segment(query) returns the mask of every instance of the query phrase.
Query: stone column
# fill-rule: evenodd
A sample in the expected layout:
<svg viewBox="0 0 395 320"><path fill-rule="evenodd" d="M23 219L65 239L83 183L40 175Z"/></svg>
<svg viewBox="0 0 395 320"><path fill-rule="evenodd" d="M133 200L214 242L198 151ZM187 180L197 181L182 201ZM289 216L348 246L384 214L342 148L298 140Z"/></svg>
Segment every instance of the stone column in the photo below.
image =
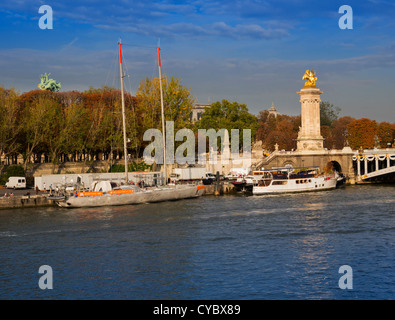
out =
<svg viewBox="0 0 395 320"><path fill-rule="evenodd" d="M320 96L323 92L318 88L303 88L300 92L296 92L300 95L301 109L301 125L297 141L297 151L307 151L309 150L318 151L324 150L323 145L323 138L320 131L320 104L321 100Z"/></svg>
<svg viewBox="0 0 395 320"><path fill-rule="evenodd" d="M360 179L361 175L361 163L359 155L357 157L357 165L358 179Z"/></svg>
<svg viewBox="0 0 395 320"><path fill-rule="evenodd" d="M368 161L366 155L364 157L364 175L368 174Z"/></svg>

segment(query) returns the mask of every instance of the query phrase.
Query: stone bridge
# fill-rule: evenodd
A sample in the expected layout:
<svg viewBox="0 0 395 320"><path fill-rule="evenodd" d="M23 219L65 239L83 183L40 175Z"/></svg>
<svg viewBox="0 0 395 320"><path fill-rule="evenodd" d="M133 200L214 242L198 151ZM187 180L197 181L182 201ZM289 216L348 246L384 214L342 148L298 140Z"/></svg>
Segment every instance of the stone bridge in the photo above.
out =
<svg viewBox="0 0 395 320"><path fill-rule="evenodd" d="M393 179L395 175L395 148L389 149L384 149L362 150L356 153L352 158L354 170L356 174L356 183L363 182L373 181L379 179L388 178L392 175Z"/></svg>
<svg viewBox="0 0 395 320"><path fill-rule="evenodd" d="M384 181L388 180L395 181L395 149L381 149L353 151L350 147L346 147L340 150L306 151L285 151L276 150L268 157L256 162L253 168L254 170L269 169L283 167L290 165L294 167L318 167L322 170L331 168L343 174L347 177L347 182L351 184L370 182L377 180Z"/></svg>

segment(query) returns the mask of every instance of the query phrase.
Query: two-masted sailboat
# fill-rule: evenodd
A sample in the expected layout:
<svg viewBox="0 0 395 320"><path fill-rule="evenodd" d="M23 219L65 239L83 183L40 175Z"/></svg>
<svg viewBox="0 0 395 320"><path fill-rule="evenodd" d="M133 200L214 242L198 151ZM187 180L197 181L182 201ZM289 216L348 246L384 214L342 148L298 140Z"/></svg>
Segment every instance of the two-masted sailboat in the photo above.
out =
<svg viewBox="0 0 395 320"><path fill-rule="evenodd" d="M167 185L166 152L165 141L166 143L165 132L164 105L163 98L161 66L160 49L158 46L158 61L161 103L161 109L164 150L164 165L163 163L165 183L163 186L144 188L130 184L128 178L128 167L126 133L125 106L124 98L122 48L121 42L118 42L119 50L120 73L121 83L123 132L125 163L125 172L126 180L124 185L119 185L110 181L102 181L95 183L90 191L86 192L81 192L75 191L71 194L54 199L59 206L68 208L125 205L166 201L200 197L204 192L204 185Z"/></svg>

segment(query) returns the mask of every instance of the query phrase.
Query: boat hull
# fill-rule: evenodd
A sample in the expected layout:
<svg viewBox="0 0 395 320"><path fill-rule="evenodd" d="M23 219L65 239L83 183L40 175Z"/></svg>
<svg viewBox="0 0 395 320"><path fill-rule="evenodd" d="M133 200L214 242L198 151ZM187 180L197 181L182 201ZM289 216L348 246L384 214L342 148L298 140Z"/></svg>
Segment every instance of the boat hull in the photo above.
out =
<svg viewBox="0 0 395 320"><path fill-rule="evenodd" d="M97 196L75 197L69 197L61 201L57 201L57 204L62 207L68 208L89 207L114 206L147 203L159 202L193 198L203 195L204 191L204 186L193 186L178 185L172 186L160 187L153 189L142 190L138 192L112 195L107 193Z"/></svg>
<svg viewBox="0 0 395 320"><path fill-rule="evenodd" d="M231 182L234 187L237 193L238 192L252 192L253 185L252 183L248 183L244 181L242 182L235 182L233 181Z"/></svg>

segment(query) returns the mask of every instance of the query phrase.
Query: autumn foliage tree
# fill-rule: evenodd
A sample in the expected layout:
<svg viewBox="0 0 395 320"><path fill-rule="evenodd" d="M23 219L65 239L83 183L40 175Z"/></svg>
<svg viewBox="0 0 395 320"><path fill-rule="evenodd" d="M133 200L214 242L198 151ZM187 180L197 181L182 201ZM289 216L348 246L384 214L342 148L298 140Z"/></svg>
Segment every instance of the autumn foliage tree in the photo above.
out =
<svg viewBox="0 0 395 320"><path fill-rule="evenodd" d="M348 129L347 127L349 123L355 120L355 118L347 116L338 119L333 122L332 136L333 142L333 147L336 149L341 149L348 145L349 145L348 136L349 136Z"/></svg>
<svg viewBox="0 0 395 320"><path fill-rule="evenodd" d="M375 138L377 134L378 130L378 126L376 121L365 118L352 121L347 125L348 134L348 138L350 145L351 149L358 149L362 148L366 149L370 149L375 147Z"/></svg>
<svg viewBox="0 0 395 320"><path fill-rule="evenodd" d="M124 157L121 94L120 90L106 86L101 88L91 88L83 92L74 91L64 92L53 92L45 90L34 90L21 94L12 89L6 89L0 88L0 157L6 158L7 162L15 163L18 155L23 155L25 170L28 162L51 162L55 164L66 161L81 161L106 160L111 168L112 160ZM159 85L158 78L142 80L135 98L125 91L126 132L128 144L128 153L137 158L142 155L143 137L145 130L152 128L160 128L161 124ZM189 89L183 86L178 78L165 78L163 82L165 114L167 120L175 120L175 130L191 125L190 118L191 109L195 101L191 94Z"/></svg>
<svg viewBox="0 0 395 320"><path fill-rule="evenodd" d="M94 88L84 91L53 92L45 90L34 90L20 94L16 90L0 88L0 164L15 163L18 156L23 158L25 169L30 162L52 162L105 160L111 168L113 160L124 157L121 103L121 95L120 90L108 87ZM275 117L267 111L261 111L257 117L249 112L245 104L224 100L213 103L196 123L191 123L191 110L195 102L190 89L181 84L181 79L164 77L163 84L165 119L174 121L176 131L182 128L199 129L228 129L239 129L240 139L244 129L251 129L253 140L261 140L265 149L271 151L278 145L280 149L290 150L295 149L301 120L300 116L279 115ZM372 120L364 118L359 120L349 117L338 118L339 109L326 101L321 106L321 132L325 139L325 148L342 149L348 142L353 149L372 148L379 142L382 149L395 141L395 125L388 122L377 123ZM137 158L142 156L144 148L149 142L143 141L144 132L148 129L155 128L161 129L161 108L158 78L147 78L140 83L135 97L125 92L126 125L128 148L128 153Z"/></svg>
<svg viewBox="0 0 395 320"><path fill-rule="evenodd" d="M390 124L389 122L382 122L378 125L377 129L377 133L381 148L386 148L394 143L395 135L395 128L394 124Z"/></svg>
<svg viewBox="0 0 395 320"><path fill-rule="evenodd" d="M191 94L190 89L183 86L179 78L171 77L170 78L164 77L162 80L164 106L165 120L175 122L175 131L190 125L190 114L195 100ZM136 97L137 97L138 109L140 110L142 118L142 125L144 129L157 128L161 129L161 108L160 87L159 78L147 78L138 86Z"/></svg>
<svg viewBox="0 0 395 320"><path fill-rule="evenodd" d="M276 118L274 115L270 115L268 111L263 111L259 113L258 122L259 126L257 130L257 140L261 140L263 144L264 149L270 150L274 150L276 143L280 149L289 150L296 149L296 141L301 123L301 118L298 116L278 115Z"/></svg>

